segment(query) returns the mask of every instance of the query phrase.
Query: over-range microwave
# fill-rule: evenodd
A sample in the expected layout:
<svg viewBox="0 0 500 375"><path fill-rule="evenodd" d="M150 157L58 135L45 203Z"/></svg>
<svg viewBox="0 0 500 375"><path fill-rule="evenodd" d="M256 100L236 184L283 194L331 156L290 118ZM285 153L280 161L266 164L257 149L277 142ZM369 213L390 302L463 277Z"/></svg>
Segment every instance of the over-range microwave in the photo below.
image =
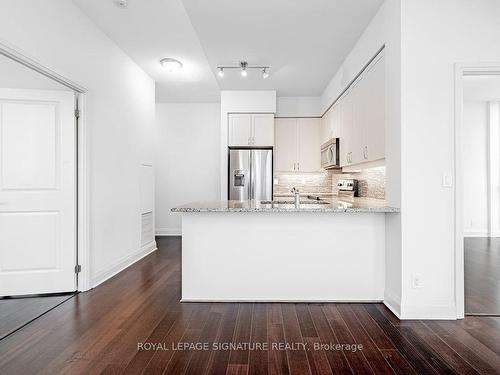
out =
<svg viewBox="0 0 500 375"><path fill-rule="evenodd" d="M340 161L339 138L333 138L321 145L321 167L324 169L329 169L340 168Z"/></svg>

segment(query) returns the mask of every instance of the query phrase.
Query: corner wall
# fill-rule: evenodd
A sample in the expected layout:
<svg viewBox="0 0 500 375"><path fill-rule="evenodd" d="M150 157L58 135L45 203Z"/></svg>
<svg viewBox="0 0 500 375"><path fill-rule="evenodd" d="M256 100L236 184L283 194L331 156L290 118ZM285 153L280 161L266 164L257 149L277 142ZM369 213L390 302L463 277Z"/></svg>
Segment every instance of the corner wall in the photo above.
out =
<svg viewBox="0 0 500 375"><path fill-rule="evenodd" d="M460 307L455 304L455 295L461 291L455 289L455 227L454 189L442 186L443 175L454 176L454 165L455 88L454 82L455 62L465 62L469 64L488 62L500 62L500 50L498 46L500 3L496 0L471 1L467 0L405 0L402 10L402 111L401 116L402 184L401 201L403 255L402 272L402 316L406 318L456 318ZM421 276L422 288L412 288L411 281L414 275Z"/></svg>
<svg viewBox="0 0 500 375"><path fill-rule="evenodd" d="M145 197L141 196L141 182L142 165L153 165L152 136L154 121L155 95L154 82L70 1L58 0L1 0L0 5L0 34L2 41L58 73L86 87L88 91L86 98L86 121L89 133L90 163L91 275L91 286L95 286L154 249L154 245L144 249L140 247L142 203Z"/></svg>
<svg viewBox="0 0 500 375"><path fill-rule="evenodd" d="M401 0L386 0L359 39L347 57L339 70L330 81L321 97L321 107L324 111L339 95L362 69L367 62L385 45L386 77L386 157L385 161L386 169L386 199L389 205L400 207L401 203L401 89ZM400 316L402 285L402 259L401 214L386 214L386 281L384 302L393 310L396 315Z"/></svg>

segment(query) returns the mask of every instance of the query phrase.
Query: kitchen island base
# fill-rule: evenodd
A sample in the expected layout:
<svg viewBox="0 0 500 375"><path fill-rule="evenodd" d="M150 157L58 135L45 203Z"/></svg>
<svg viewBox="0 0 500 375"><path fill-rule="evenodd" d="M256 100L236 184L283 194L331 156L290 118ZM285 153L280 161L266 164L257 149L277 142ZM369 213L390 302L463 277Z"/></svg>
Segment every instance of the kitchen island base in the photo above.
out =
<svg viewBox="0 0 500 375"><path fill-rule="evenodd" d="M379 301L384 300L385 266L385 213L344 213L278 212L182 212L182 302L223 302L227 301L298 302Z"/></svg>

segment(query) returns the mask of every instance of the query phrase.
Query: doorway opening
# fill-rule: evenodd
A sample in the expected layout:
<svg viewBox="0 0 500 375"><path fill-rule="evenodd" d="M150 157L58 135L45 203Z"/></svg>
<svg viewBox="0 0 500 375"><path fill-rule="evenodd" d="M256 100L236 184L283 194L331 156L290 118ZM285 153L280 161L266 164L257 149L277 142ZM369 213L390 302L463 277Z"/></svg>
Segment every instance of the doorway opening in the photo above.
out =
<svg viewBox="0 0 500 375"><path fill-rule="evenodd" d="M462 212L457 217L457 226L462 228L456 233L461 233L457 238L463 250L463 267L464 315L475 315L500 316L500 71L483 69L464 71L461 77L461 90L459 142L457 146L457 153L460 157L457 168L457 190L462 193L457 195L457 213Z"/></svg>
<svg viewBox="0 0 500 375"><path fill-rule="evenodd" d="M78 160L77 156L78 132L78 102L81 91L65 84L63 79L55 79L41 67L35 68L34 64L0 45L0 312L0 339L4 338L74 295L78 289L77 222Z"/></svg>

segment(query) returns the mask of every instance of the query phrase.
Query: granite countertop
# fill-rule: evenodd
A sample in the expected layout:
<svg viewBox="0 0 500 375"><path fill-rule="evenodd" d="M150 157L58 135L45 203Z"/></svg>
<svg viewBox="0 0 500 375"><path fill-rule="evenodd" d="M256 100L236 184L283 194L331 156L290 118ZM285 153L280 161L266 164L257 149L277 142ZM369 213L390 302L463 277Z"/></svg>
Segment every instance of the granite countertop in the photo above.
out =
<svg viewBox="0 0 500 375"><path fill-rule="evenodd" d="M301 199L301 204L297 206L289 199L279 198L274 200L275 203L262 203L262 201L225 201L203 202L196 202L173 208L171 212L319 212L340 213L344 212L361 213L395 213L400 212L399 208L387 206L384 200L370 198L354 197L331 197L317 201L313 200Z"/></svg>

